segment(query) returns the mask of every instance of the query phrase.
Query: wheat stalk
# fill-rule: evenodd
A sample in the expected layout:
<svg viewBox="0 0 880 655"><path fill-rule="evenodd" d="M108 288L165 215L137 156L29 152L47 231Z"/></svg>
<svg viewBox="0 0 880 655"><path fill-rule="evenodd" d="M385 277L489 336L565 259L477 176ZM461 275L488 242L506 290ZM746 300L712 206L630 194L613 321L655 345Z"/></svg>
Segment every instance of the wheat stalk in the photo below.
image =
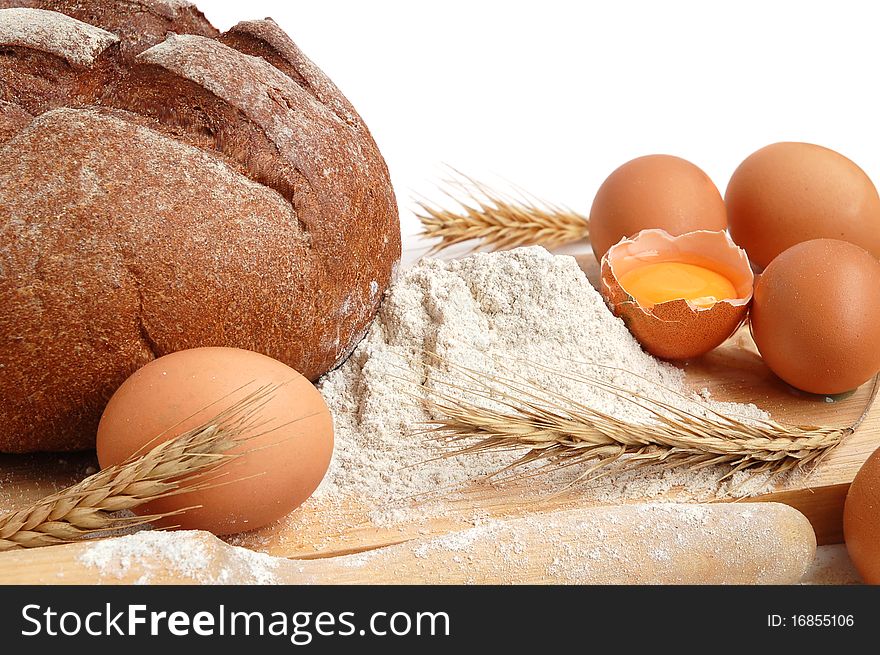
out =
<svg viewBox="0 0 880 655"><path fill-rule="evenodd" d="M275 392L278 386L269 385L256 390L202 424L168 441L160 443L144 453L136 453L119 465L110 466L68 488L40 499L30 507L0 515L0 551L72 542L94 535L132 527L179 513L158 514L135 517L113 516L117 511L128 510L157 499L215 486L222 474L218 469L248 451L229 453L232 448L255 437L266 421L258 420L258 413Z"/></svg>
<svg viewBox="0 0 880 655"><path fill-rule="evenodd" d="M562 376L592 385L647 411L653 420L637 424L606 414L548 389L543 389L525 381L496 376L445 363L463 373L472 386L447 383L449 393L425 388L427 409L437 416L426 431L439 440L454 447L446 456L525 448L526 453L503 471L543 461L548 469L593 462L583 475L588 476L615 462L627 467L649 464L700 468L721 464L731 466L728 476L747 469L757 472L780 473L818 461L857 429L865 414L851 427L798 426L782 424L772 420L746 420L709 410L704 416L592 377L556 372ZM876 378L871 398L878 392Z"/></svg>
<svg viewBox="0 0 880 655"><path fill-rule="evenodd" d="M424 237L440 239L431 252L435 252L466 241L475 240L482 246L497 250L506 249L524 245L541 245L550 248L587 238L589 234L587 218L567 208L544 202L522 191L516 196L501 193L463 174L453 171L453 177L440 184L444 194L457 205L454 209L447 209L422 199L416 202L419 208L417 215L422 224Z"/></svg>

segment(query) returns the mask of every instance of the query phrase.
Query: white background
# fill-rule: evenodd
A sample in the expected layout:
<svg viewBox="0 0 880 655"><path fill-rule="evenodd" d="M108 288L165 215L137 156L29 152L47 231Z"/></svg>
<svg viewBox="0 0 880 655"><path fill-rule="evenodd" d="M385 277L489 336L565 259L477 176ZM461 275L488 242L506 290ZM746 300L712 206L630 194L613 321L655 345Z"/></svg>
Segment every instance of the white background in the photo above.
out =
<svg viewBox="0 0 880 655"><path fill-rule="evenodd" d="M880 11L873 2L690 2L613 2L454 0L431 2L328 0L308 2L199 0L198 5L218 28L227 29L240 20L272 16L337 84L365 118L390 167L400 206L404 235L419 231L411 210L413 192L439 198L434 188L447 163L486 181L511 180L538 195L587 213L596 189L612 169L637 155L661 152L679 155L696 163L712 177L723 193L731 172L745 156L765 144L783 140L810 141L838 150L858 163L876 181L880 180L880 77Z"/></svg>

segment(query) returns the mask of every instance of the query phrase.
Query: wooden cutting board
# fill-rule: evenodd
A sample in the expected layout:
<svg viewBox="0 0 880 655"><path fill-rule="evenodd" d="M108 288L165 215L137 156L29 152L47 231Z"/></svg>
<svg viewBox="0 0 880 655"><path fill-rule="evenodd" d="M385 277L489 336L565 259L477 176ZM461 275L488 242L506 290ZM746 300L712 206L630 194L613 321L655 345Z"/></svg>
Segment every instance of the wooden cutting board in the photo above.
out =
<svg viewBox="0 0 880 655"><path fill-rule="evenodd" d="M862 463L880 444L880 406L871 403L876 392L876 379L847 396L830 399L798 393L777 379L763 364L746 329L742 330L723 346L703 358L682 365L694 390L708 388L715 399L755 403L779 422L802 425L851 426L865 414L859 429L811 470L809 476L794 483L779 483L768 493L748 501L780 501L801 510L813 524L820 544L842 542L842 508L849 485ZM275 555L292 558L321 558L354 553L472 527L475 522L489 518L509 518L582 506L587 503L576 491L551 489L538 477L525 485L498 487L483 484L449 502L442 512L418 518L418 513L403 514L399 521L376 524L370 519L369 510L355 498L330 504L311 501L277 524L230 539L232 543ZM14 509L76 481L93 471L96 464L93 452L76 454L12 456L0 454L0 511ZM4 568L26 566L28 554L18 553L14 560L0 553L0 582L4 577Z"/></svg>

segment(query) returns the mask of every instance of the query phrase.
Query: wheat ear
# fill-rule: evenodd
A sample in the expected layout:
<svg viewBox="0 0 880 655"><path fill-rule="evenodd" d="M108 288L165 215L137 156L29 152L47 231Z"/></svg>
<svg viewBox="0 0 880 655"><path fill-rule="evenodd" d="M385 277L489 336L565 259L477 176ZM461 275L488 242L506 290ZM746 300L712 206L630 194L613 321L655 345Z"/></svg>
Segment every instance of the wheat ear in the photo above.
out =
<svg viewBox="0 0 880 655"><path fill-rule="evenodd" d="M424 200L417 201L417 216L422 223L424 237L440 240L431 250L436 252L457 244L473 240L477 242L475 247L481 246L496 250L506 249L525 245L540 245L551 248L587 238L589 234L588 218L569 209L542 201L523 191L515 195L501 193L474 179L454 171L452 177L441 184L441 190L456 206L451 210Z"/></svg>
<svg viewBox="0 0 880 655"><path fill-rule="evenodd" d="M796 426L782 424L772 420L745 420L711 411L701 415L637 393L592 377L559 372L563 376L591 385L646 410L653 420L642 424L635 424L607 414L528 382L490 375L452 365L462 371L469 382L465 386L449 384L449 393L426 389L428 409L436 416L427 431L439 440L454 446L449 456L501 450L526 449L526 453L506 470L541 461L550 469L589 462L588 475L616 461L627 467L649 464L700 468L720 464L730 465L729 475L741 470L780 473L818 461L855 431L863 418L849 427ZM871 397L877 393L877 379Z"/></svg>
<svg viewBox="0 0 880 655"><path fill-rule="evenodd" d="M0 551L72 542L100 533L113 532L178 513L132 517L117 517L113 513L130 509L160 498L215 486L223 473L218 469L248 451L229 452L232 448L256 436L265 422L258 418L258 412L273 395L278 386L270 385L256 390L202 424L170 440L158 444L143 454L136 454L121 464L108 467L72 486L43 498L27 508L0 515Z"/></svg>

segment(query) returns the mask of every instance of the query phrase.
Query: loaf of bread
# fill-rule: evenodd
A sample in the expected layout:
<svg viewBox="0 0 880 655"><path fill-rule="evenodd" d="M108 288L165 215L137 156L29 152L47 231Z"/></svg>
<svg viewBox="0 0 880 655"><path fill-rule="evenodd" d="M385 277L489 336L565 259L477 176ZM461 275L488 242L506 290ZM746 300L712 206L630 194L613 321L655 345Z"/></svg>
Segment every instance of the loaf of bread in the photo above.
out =
<svg viewBox="0 0 880 655"><path fill-rule="evenodd" d="M129 374L152 359L172 351L199 346L230 346L254 350L279 359L313 380L345 358L369 325L401 253L397 208L386 165L362 119L332 83L271 19L245 22L220 35L194 7L181 0L0 0L0 451L76 450L93 446L98 418L108 398Z"/></svg>

